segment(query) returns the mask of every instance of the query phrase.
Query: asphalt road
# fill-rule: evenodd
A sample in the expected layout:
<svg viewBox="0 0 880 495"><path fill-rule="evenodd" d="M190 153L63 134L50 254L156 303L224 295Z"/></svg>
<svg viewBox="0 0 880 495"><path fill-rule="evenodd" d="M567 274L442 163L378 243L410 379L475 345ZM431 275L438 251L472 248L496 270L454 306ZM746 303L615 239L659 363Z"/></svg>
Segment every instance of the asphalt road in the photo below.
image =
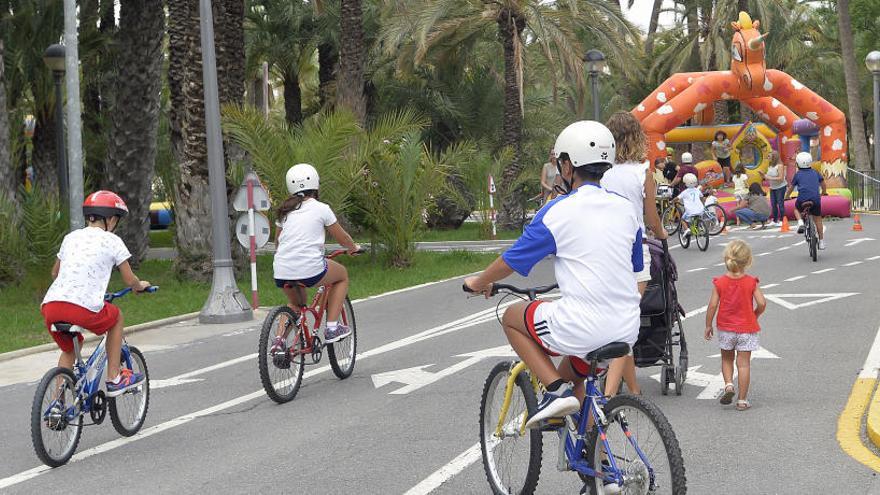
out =
<svg viewBox="0 0 880 495"><path fill-rule="evenodd" d="M37 379L55 358L46 354L0 364L0 460L0 493L84 492L113 486L129 493L178 493L182 492L348 494L489 493L476 444L479 401L484 377L505 351L474 353L506 345L494 315L495 300L463 297L458 279L355 303L359 335L359 357L353 377L338 381L323 363L307 368L305 381L295 401L279 406L263 395L255 362L259 321L244 325L202 327L188 322L134 335L128 340L145 350L154 385L146 426L140 435L122 441L109 424L86 427L75 459L65 467L42 469L30 442L29 411ZM739 231L713 239L708 252L676 247L672 252L678 264L680 302L693 316L684 322L690 350L691 379L682 396L661 396L659 383L651 378L660 368L639 369L644 394L659 405L675 428L684 456L690 493L873 493L879 488L874 472L846 456L836 441L837 421L880 323L880 217L863 217L865 232L850 232L850 221L829 222L828 247L817 263L810 262L801 236L767 231ZM749 241L756 256L753 269L772 300L762 322L761 344L767 352L752 361L752 409L743 413L718 405L713 379L720 371L717 344L703 340L704 316L698 311L707 303L713 275L721 274L722 244L735 237ZM576 476L555 471L555 435L545 438L545 454L538 494L578 493ZM420 366L423 386L401 390L406 384L380 374ZM552 281L552 264L543 262L527 283L536 285Z"/></svg>

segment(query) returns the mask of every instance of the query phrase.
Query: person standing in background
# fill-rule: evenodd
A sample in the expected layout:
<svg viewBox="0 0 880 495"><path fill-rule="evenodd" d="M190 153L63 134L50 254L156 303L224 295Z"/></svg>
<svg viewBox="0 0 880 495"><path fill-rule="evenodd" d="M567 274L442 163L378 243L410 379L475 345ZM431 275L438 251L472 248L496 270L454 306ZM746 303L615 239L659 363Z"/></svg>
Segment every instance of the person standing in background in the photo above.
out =
<svg viewBox="0 0 880 495"><path fill-rule="evenodd" d="M553 196L557 175L557 168L554 150L551 149L548 160L543 166L541 174L542 196L542 204L546 203Z"/></svg>
<svg viewBox="0 0 880 495"><path fill-rule="evenodd" d="M785 215L784 201L787 182L786 178L787 174L786 166L779 158L778 152L773 151L770 157L770 165L765 176L769 183L770 193L771 218L774 226L781 226L782 220Z"/></svg>
<svg viewBox="0 0 880 495"><path fill-rule="evenodd" d="M731 144L727 136L724 132L719 130L715 135L712 144L712 150L715 160L721 165L725 185L729 184L731 180Z"/></svg>

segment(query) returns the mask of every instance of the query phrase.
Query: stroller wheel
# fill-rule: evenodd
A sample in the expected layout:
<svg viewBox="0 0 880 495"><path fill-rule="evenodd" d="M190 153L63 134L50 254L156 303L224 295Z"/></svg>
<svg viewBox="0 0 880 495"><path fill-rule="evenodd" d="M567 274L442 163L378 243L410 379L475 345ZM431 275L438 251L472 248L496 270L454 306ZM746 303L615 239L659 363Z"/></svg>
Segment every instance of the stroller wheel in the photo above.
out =
<svg viewBox="0 0 880 495"><path fill-rule="evenodd" d="M685 381L684 370L683 368L678 368L675 372L675 382L676 388L675 392L677 396L681 396L683 392L683 386Z"/></svg>
<svg viewBox="0 0 880 495"><path fill-rule="evenodd" d="M672 368L665 364L661 366L661 391L662 395L668 395L669 391L669 386L672 381Z"/></svg>

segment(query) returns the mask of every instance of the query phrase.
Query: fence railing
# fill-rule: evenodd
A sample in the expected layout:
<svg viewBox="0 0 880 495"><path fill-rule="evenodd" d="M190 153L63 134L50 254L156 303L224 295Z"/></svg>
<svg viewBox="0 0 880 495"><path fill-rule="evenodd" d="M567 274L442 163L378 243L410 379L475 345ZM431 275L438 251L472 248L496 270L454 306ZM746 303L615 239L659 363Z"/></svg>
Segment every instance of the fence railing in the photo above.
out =
<svg viewBox="0 0 880 495"><path fill-rule="evenodd" d="M852 209L859 211L880 211L880 171L876 170L866 170L858 171L853 169L847 168L847 176L848 186L852 194Z"/></svg>

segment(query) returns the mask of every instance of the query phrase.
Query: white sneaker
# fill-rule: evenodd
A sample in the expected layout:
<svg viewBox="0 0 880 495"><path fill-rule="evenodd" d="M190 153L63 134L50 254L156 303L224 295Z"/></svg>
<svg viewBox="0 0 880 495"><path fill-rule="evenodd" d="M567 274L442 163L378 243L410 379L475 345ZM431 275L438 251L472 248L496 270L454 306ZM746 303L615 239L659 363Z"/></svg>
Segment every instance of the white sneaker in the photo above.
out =
<svg viewBox="0 0 880 495"><path fill-rule="evenodd" d="M824 239L820 239L818 243L818 249L821 250L825 250L826 248Z"/></svg>

